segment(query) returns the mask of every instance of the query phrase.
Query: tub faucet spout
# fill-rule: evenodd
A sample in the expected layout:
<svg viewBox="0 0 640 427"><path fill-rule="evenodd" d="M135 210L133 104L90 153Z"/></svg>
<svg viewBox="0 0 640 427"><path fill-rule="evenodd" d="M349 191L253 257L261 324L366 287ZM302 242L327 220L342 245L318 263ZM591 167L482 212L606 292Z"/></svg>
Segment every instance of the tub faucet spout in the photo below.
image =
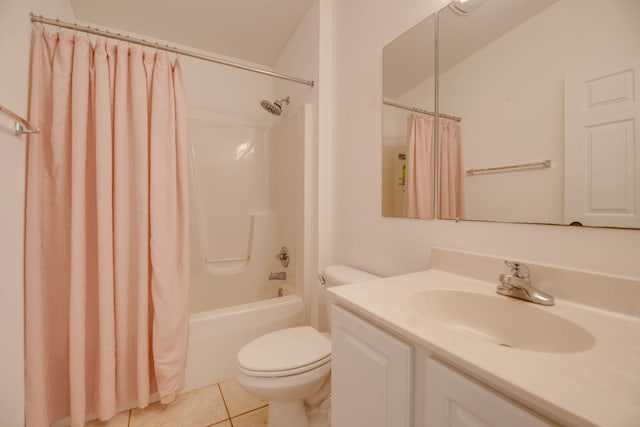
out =
<svg viewBox="0 0 640 427"><path fill-rule="evenodd" d="M270 273L268 280L286 280L287 276L286 272L279 272L273 273L274 272Z"/></svg>

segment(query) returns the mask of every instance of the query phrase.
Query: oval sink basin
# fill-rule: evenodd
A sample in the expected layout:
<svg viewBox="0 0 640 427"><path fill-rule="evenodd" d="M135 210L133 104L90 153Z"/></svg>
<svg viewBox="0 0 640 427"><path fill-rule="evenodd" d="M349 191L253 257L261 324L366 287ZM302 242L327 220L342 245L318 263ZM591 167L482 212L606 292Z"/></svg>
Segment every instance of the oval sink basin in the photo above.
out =
<svg viewBox="0 0 640 427"><path fill-rule="evenodd" d="M427 326L443 327L452 332L505 347L538 352L555 353L571 353L585 351L594 346L595 340L587 330L572 322L550 312L553 308L538 306L533 303L498 295L494 296L459 290L431 290L416 294L410 297L409 305L411 314L425 321Z"/></svg>

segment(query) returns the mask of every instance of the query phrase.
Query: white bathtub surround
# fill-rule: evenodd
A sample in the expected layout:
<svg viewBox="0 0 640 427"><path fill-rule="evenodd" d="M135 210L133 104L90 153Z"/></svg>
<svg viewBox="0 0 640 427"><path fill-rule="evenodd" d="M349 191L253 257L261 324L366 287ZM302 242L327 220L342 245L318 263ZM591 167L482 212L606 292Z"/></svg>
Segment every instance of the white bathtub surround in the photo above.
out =
<svg viewBox="0 0 640 427"><path fill-rule="evenodd" d="M545 307L495 294L498 274L504 271L503 265L490 260L494 267L481 266L474 270L496 276L492 281L483 281L434 269L365 283L331 289L328 291L338 303L411 342L415 343L473 377L548 418L563 425L595 426L600 425L632 427L636 425L640 417L640 345L640 319L625 314L571 302L556 295L556 306ZM555 353L503 347L485 339L463 336L438 322L431 320L415 308L410 301L418 293L438 289L460 290L475 295L479 298L506 298L505 302L516 309L521 308L559 317L561 321L586 330L594 339L576 352ZM611 280L626 290L622 298L631 297L640 287L640 281L627 279L617 282L619 278L563 270L565 280L590 276L592 280ZM433 263L438 266L456 266L460 263L437 258L446 255L435 250ZM489 312L472 313L473 308L466 307L470 314L492 316ZM608 308L622 307L621 311L626 311L625 304L616 305L609 303ZM543 271L533 267L533 279L536 286L536 272ZM464 311L465 307L449 307L454 311ZM518 317L513 315L512 324L518 326ZM565 289L565 298L572 296L572 292ZM468 261L462 268L471 271ZM600 282L599 287L606 289L607 283ZM461 254L465 259L469 260L469 254ZM576 336L567 336L574 341Z"/></svg>
<svg viewBox="0 0 640 427"><path fill-rule="evenodd" d="M304 105L271 128L266 128L259 122L253 125L241 119L204 111L195 112L190 122L192 137L191 168L192 244L190 309L192 313L233 306L275 297L281 287L285 292L292 288L300 295L304 295L302 283L305 251L304 206L304 156L309 137L308 131L311 126L310 105ZM286 269L275 257L283 246L287 247L291 259ZM268 280L270 272L286 272L287 280Z"/></svg>

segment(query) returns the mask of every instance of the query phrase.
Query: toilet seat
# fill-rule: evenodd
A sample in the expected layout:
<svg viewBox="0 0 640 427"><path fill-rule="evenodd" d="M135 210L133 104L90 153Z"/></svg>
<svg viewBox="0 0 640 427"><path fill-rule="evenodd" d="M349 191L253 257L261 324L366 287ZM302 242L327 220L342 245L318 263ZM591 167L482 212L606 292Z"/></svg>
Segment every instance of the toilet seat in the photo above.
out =
<svg viewBox="0 0 640 427"><path fill-rule="evenodd" d="M331 341L311 327L305 326L285 329L273 332L260 337L245 345L239 352L237 358L238 370L246 375L260 377L279 377L295 375L309 371L329 363L331 359Z"/></svg>
<svg viewBox="0 0 640 427"><path fill-rule="evenodd" d="M310 371L322 366L331 362L331 356L327 356L321 360L311 364L292 369L276 371L259 371L251 370L244 368L238 364L238 371L246 375L256 377L283 377L297 375Z"/></svg>

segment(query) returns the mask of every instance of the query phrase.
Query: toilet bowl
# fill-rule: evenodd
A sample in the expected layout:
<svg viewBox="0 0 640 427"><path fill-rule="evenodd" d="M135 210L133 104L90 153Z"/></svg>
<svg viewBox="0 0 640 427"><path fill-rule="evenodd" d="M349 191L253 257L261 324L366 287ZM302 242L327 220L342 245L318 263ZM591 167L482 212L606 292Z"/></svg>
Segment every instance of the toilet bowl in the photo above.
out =
<svg viewBox="0 0 640 427"><path fill-rule="evenodd" d="M318 402L328 395L330 388L328 384L331 366L331 342L328 336L308 326L302 326L280 330L258 337L241 348L236 358L236 379L248 392L269 401L268 427L308 427L309 422L305 407L305 400L309 399ZM379 277L360 270L345 266L336 265L325 268L321 280L327 287L375 279Z"/></svg>

